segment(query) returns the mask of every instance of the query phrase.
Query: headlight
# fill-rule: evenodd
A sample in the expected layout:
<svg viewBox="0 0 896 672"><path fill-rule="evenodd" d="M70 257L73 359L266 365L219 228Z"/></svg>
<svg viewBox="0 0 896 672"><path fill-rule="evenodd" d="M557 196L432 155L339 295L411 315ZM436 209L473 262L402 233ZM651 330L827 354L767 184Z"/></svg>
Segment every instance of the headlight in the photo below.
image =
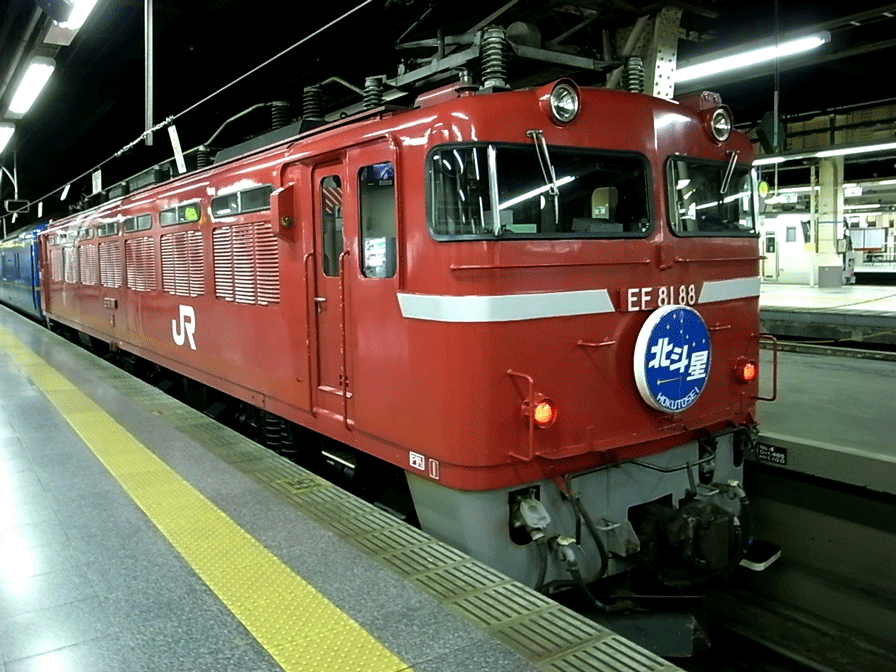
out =
<svg viewBox="0 0 896 672"><path fill-rule="evenodd" d="M575 88L569 84L565 83L558 83L553 89L550 95L550 108L555 120L561 123L570 123L576 116L579 109L579 97Z"/></svg>
<svg viewBox="0 0 896 672"><path fill-rule="evenodd" d="M730 135L732 128L732 121L730 112L724 108L719 108L713 114L710 122L710 126L713 137L720 142L727 140Z"/></svg>

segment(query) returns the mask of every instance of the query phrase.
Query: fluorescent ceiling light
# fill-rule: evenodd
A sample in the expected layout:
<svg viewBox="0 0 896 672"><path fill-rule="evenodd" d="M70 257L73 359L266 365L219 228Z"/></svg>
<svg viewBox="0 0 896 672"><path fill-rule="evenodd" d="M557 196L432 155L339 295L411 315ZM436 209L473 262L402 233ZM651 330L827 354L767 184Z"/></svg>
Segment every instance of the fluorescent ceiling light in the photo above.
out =
<svg viewBox="0 0 896 672"><path fill-rule="evenodd" d="M774 164L781 163L787 160L785 157L777 156L772 156L770 157L765 157L754 160L753 165L756 166L769 165Z"/></svg>
<svg viewBox="0 0 896 672"><path fill-rule="evenodd" d="M76 30L81 27L92 10L98 0L76 0L75 4L67 21L60 24L62 27Z"/></svg>
<svg viewBox="0 0 896 672"><path fill-rule="evenodd" d="M821 158L875 152L896 149L896 142L891 142L872 145L868 145L856 147L841 148L817 152L814 156Z"/></svg>
<svg viewBox="0 0 896 672"><path fill-rule="evenodd" d="M717 53L714 58L711 54L704 62L677 68L674 77L675 83L690 81L703 78L725 72L750 67L817 48L830 40L830 34L824 31L814 34L801 36L767 46L750 48L749 44L739 48Z"/></svg>
<svg viewBox="0 0 896 672"><path fill-rule="evenodd" d="M20 82L15 94L9 106L9 111L14 114L23 115L28 111L54 71L56 65L52 59L40 57L34 57Z"/></svg>
<svg viewBox="0 0 896 672"><path fill-rule="evenodd" d="M1 154L15 131L14 125L10 123L5 122L0 124L0 152Z"/></svg>
<svg viewBox="0 0 896 672"><path fill-rule="evenodd" d="M779 190L778 189L778 193L802 193L809 192L815 190L819 190L818 186L808 186L804 187L783 188Z"/></svg>

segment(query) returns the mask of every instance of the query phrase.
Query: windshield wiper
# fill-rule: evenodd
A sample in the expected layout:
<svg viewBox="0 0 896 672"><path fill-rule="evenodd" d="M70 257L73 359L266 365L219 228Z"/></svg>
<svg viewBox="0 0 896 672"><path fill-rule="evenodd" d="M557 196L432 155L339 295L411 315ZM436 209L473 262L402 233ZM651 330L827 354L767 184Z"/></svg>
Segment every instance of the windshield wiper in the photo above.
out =
<svg viewBox="0 0 896 672"><path fill-rule="evenodd" d="M734 170L737 159L739 155L739 150L733 151L729 149L726 153L731 156L720 188L720 194L723 195L727 193Z"/></svg>
<svg viewBox="0 0 896 672"><path fill-rule="evenodd" d="M554 220L555 227L559 222L559 188L557 184L555 171L549 155L548 147L543 136L543 131L536 129L526 131L526 135L533 139L535 146L538 159L549 194L554 198Z"/></svg>

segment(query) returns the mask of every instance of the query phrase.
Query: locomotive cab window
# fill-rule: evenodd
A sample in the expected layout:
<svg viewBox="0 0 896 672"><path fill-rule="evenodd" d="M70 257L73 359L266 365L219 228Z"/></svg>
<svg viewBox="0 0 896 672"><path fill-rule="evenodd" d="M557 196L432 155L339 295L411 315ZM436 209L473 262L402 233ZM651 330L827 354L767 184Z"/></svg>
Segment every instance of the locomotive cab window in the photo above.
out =
<svg viewBox="0 0 896 672"><path fill-rule="evenodd" d="M201 209L199 202L193 202L164 210L159 213L160 223L161 226L168 226L199 221Z"/></svg>
<svg viewBox="0 0 896 672"><path fill-rule="evenodd" d="M101 224L97 226L97 237L106 237L118 235L119 231L119 223L116 221L112 221Z"/></svg>
<svg viewBox="0 0 896 672"><path fill-rule="evenodd" d="M342 253L344 248L343 235L343 207L341 179L337 176L325 176L320 183L320 200L322 247L323 251L322 260L324 274L331 277L337 277L339 273L339 257Z"/></svg>
<svg viewBox="0 0 896 672"><path fill-rule="evenodd" d="M583 150L534 144L517 146L445 146L437 148L430 154L428 206L431 232L436 239L499 237L510 238L604 238L645 237L651 229L648 164L642 156L630 153Z"/></svg>
<svg viewBox="0 0 896 672"><path fill-rule="evenodd" d="M131 217L124 220L123 225L124 232L132 232L136 231L147 230L151 228L152 222L151 215L148 214L135 217Z"/></svg>
<svg viewBox="0 0 896 672"><path fill-rule="evenodd" d="M674 232L679 235L727 236L755 235L754 194L754 175L750 166L723 162L709 162L677 157L669 160L667 170L670 198L670 221Z"/></svg>
<svg viewBox="0 0 896 672"><path fill-rule="evenodd" d="M213 198L211 205L212 215L216 217L225 217L243 213L256 212L270 209L270 196L273 190L272 185L263 185Z"/></svg>
<svg viewBox="0 0 896 672"><path fill-rule="evenodd" d="M395 276L396 243L394 172L393 165L388 162L362 167L359 172L359 182L361 254L360 263L362 275L369 278L386 278Z"/></svg>

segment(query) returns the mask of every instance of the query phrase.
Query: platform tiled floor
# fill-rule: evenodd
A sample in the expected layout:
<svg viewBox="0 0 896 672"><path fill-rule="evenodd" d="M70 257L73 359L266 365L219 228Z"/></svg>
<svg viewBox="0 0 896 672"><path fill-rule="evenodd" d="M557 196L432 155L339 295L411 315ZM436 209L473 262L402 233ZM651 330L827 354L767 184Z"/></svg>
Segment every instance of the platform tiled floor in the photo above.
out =
<svg viewBox="0 0 896 672"><path fill-rule="evenodd" d="M175 671L257 672L282 669L177 552L37 388L14 366L7 352L0 347L0 672ZM131 430L195 484L250 533L335 600L351 604L351 616L418 672L479 669L521 671L537 669L501 644L321 528L288 504L163 422L162 415L145 414L126 398L83 380L112 414L129 420ZM33 325L0 307L0 328L15 327L20 337L72 377L78 378L78 360L85 355Z"/></svg>
<svg viewBox="0 0 896 672"><path fill-rule="evenodd" d="M10 363L5 353L0 352L0 597L0 668L5 672L73 672L111 670L276 670L280 669L193 572L40 393Z"/></svg>
<svg viewBox="0 0 896 672"><path fill-rule="evenodd" d="M281 669L350 672L445 672L477 670L492 672L568 672L602 668L649 672L671 672L677 668L610 631L487 568L415 528L410 527L238 435L4 308L0 310L0 672L31 670L42 672L174 670L250 672ZM236 535L261 546L249 555L274 559L277 570L256 572L258 583L252 583L238 552L234 565L220 536L209 535L208 544L175 538L182 527L202 538L208 516L235 525ZM283 612L270 610L281 591L265 577L282 576L302 594L313 593L344 614L354 624L301 626L309 619L292 600L280 600ZM216 510L211 512L191 495L160 502L165 521L152 513L155 504L134 489L178 490L180 481ZM219 571L204 572L190 554L190 546L207 560L211 547L230 563L228 587L222 594ZM366 657L354 643L333 640L333 633L357 630L383 652ZM315 639L329 649L322 660L305 653ZM126 444L136 460L119 469ZM241 599L255 600L246 610L233 606ZM258 631L260 620L270 632Z"/></svg>

